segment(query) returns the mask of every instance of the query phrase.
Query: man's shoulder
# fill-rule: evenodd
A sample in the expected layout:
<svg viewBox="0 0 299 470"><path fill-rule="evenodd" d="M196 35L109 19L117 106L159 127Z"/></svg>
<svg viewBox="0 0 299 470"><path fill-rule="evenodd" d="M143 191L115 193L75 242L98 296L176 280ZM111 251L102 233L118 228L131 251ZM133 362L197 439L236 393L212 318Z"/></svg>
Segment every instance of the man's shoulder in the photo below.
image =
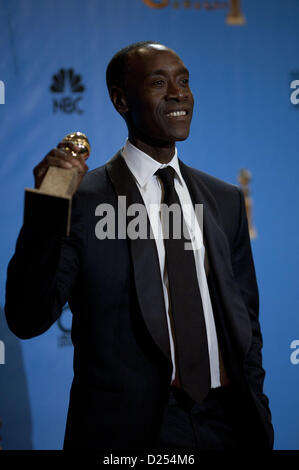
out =
<svg viewBox="0 0 299 470"><path fill-rule="evenodd" d="M107 173L105 164L101 166L87 172L84 176L77 191L78 195L81 197L90 197L97 196L100 194L106 193L111 191L111 185Z"/></svg>
<svg viewBox="0 0 299 470"><path fill-rule="evenodd" d="M229 193L236 194L239 189L237 185L227 182L221 179L203 171L192 167L182 162L181 166L188 176L192 175L192 176L199 184L203 184L214 194L218 194Z"/></svg>
<svg viewBox="0 0 299 470"><path fill-rule="evenodd" d="M103 202L108 203L113 203L115 195L110 181L106 170L106 166L105 164L92 170L87 172L84 176L81 182L79 187L74 196L72 205L74 209L79 208L85 210L88 208L93 208L97 205Z"/></svg>
<svg viewBox="0 0 299 470"><path fill-rule="evenodd" d="M222 222L224 230L232 244L235 238L239 225L240 210L241 208L243 198L241 189L236 185L229 183L202 171L188 166L185 170L185 174L192 177L194 183L198 185L198 189L203 190L206 197L209 196L210 208L214 208L219 217Z"/></svg>
<svg viewBox="0 0 299 470"><path fill-rule="evenodd" d="M96 168L92 170L87 172L83 178L81 183L80 186L80 190L85 190L94 188L98 188L99 186L100 185L106 182L106 172L105 165Z"/></svg>
<svg viewBox="0 0 299 470"><path fill-rule="evenodd" d="M110 178L107 169L107 165L112 161L120 157L120 150L115 155L102 165L94 169L87 172L84 176L81 182L78 192L83 195L91 195L94 193L98 194L99 193L111 192L112 186Z"/></svg>

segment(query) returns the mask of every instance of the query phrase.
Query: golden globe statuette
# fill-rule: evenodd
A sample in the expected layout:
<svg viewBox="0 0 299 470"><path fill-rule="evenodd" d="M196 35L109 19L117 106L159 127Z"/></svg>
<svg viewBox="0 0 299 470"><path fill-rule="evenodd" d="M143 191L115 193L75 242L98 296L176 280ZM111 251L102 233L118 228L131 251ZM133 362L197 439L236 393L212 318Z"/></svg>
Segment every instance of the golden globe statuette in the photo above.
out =
<svg viewBox="0 0 299 470"><path fill-rule="evenodd" d="M227 24L232 25L245 25L246 21L244 16L242 12L241 1L242 0L230 0L230 9L227 16L226 21Z"/></svg>
<svg viewBox="0 0 299 470"><path fill-rule="evenodd" d="M78 184L79 176L78 168L74 167L70 169L66 169L53 166L50 165L39 189L35 189L25 188L25 199L24 222L34 219L36 224L38 215L41 211L52 211L60 223L60 227L63 226L65 235L69 235L70 228L71 208L72 198ZM73 132L64 137L61 143L63 145L62 149L71 152L72 156L77 158L81 156L87 159L90 154L90 145L87 136L80 132ZM78 153L71 150L68 146L69 141L80 148Z"/></svg>
<svg viewBox="0 0 299 470"><path fill-rule="evenodd" d="M244 195L246 212L247 216L249 230L249 234L251 239L256 239L257 237L257 233L255 228L253 224L253 220L252 209L253 204L250 192L250 184L252 177L252 176L251 172L247 169L241 169L238 175L238 179L239 183Z"/></svg>

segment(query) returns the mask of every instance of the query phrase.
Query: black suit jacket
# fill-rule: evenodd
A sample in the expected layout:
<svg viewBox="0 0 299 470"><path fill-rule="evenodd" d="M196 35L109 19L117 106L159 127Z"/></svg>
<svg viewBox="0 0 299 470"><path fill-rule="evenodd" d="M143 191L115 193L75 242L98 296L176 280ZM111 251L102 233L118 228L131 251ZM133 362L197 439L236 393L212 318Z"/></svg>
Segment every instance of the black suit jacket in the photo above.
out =
<svg viewBox="0 0 299 470"><path fill-rule="evenodd" d="M140 193L122 157L119 153L105 165L87 174L73 199L71 233L68 238L61 235L60 219L50 206L42 213L31 215L38 221L23 226L17 242L16 251L8 267L5 313L9 327L20 338L30 338L46 331L58 318L67 300L73 313L72 336L74 347L74 379L72 384L64 447L78 449L149 449L158 435L163 409L167 401L172 369L165 309L158 257L154 238L131 240L124 238L98 240L94 229L99 218L95 213L95 208L104 202L115 208L116 217L120 220L123 214L118 204L118 196L126 196L127 207L133 203L143 203ZM254 424L254 436L248 436L257 447L273 447L273 432L267 398L263 392L264 373L261 356L262 340L258 316L258 293L249 237L243 196L238 188L185 165L180 160L180 167L194 203L203 203L204 232L210 263L209 284L218 338L226 370L231 380L237 388L243 405L241 410L244 432Z"/></svg>

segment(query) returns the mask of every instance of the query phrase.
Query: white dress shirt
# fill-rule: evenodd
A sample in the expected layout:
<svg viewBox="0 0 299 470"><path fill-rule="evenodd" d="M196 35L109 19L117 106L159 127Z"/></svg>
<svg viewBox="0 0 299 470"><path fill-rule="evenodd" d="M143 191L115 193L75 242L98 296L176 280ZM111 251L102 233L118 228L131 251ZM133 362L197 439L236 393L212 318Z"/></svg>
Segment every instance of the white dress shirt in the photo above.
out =
<svg viewBox="0 0 299 470"><path fill-rule="evenodd" d="M168 166L174 167L175 173L174 185L181 204L183 213L192 243L199 287L201 295L206 328L209 356L211 379L211 387L215 388L220 386L220 376L218 344L214 319L204 264L205 250L202 233L194 211L193 204L187 186L181 175L177 154L177 148L171 161L167 164L162 164L152 158L148 155L137 148L127 139L125 145L122 150L122 155L129 169L133 175L147 210L151 226L155 239L159 260L169 334L171 355L173 367L172 376L172 380L174 380L176 368L173 335L170 320L170 307L168 285L168 278L165 261L165 249L162 235L162 230L160 214L159 210L162 199L162 187L159 179L154 173L159 169Z"/></svg>

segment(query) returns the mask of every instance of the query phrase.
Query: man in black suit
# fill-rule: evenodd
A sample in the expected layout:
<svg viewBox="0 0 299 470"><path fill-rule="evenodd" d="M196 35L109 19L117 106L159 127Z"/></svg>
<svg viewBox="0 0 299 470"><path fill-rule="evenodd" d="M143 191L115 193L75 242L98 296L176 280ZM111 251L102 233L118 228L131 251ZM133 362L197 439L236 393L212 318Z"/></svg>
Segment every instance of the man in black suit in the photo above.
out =
<svg viewBox="0 0 299 470"><path fill-rule="evenodd" d="M132 45L115 54L107 69L107 84L112 102L128 126L128 139L124 147L105 165L86 174L86 164L61 148L53 149L33 171L38 188L50 164L65 168L78 166L83 179L73 199L71 232L69 238L62 235L58 214L48 206L43 213L23 226L8 271L5 311L9 327L20 338L31 338L44 332L57 320L67 300L73 313L72 338L74 345L74 373L64 445L64 449L204 449L273 448L273 431L267 397L263 393L264 373L261 356L262 340L258 316L258 295L243 196L238 188L185 165L177 156L175 142L188 138L193 108L193 98L189 85L189 71L175 52L159 43L145 42ZM134 214L128 210L123 217L123 207L119 202L125 195L127 208L142 207L147 209L147 237L102 237L106 224L98 225L100 215L112 208L116 218L116 229L128 228ZM173 202L183 211L182 226L187 229L192 250L182 249L182 237L175 237L173 233L161 240L156 234L165 229L164 219L150 212L151 204L162 208L162 201L168 209ZM203 227L194 215L195 204L203 204Z"/></svg>

